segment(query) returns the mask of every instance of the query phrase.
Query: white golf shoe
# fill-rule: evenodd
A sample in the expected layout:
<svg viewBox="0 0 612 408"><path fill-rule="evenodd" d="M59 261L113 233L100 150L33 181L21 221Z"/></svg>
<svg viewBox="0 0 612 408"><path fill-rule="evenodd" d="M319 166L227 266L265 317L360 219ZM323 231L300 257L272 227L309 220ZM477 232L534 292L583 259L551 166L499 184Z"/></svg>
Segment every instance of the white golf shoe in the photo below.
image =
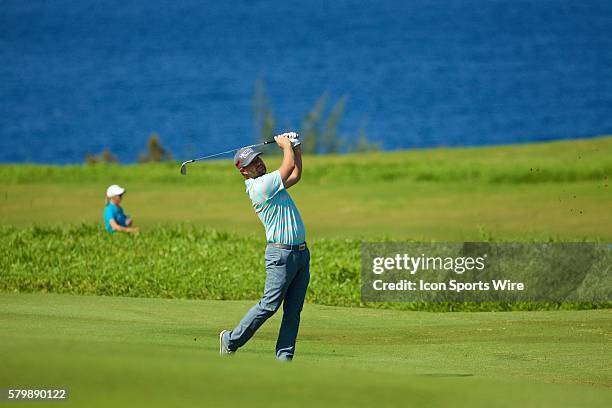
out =
<svg viewBox="0 0 612 408"><path fill-rule="evenodd" d="M223 335L228 331L226 330L222 330L219 335L219 343L220 349L219 347L219 352L221 356L225 356L234 354L235 352L228 349L225 345L223 341Z"/></svg>

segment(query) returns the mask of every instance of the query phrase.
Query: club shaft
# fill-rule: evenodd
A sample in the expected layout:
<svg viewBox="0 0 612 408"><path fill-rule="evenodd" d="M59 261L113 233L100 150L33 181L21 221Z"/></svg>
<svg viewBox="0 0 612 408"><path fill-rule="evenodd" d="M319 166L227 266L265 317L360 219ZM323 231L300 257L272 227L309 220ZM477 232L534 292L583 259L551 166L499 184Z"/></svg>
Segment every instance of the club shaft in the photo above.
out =
<svg viewBox="0 0 612 408"><path fill-rule="evenodd" d="M240 147L238 148L232 149L222 152L210 155L204 156L199 158L193 159L189 162L194 162L203 160L223 155L234 152L242 148L244 148ZM245 146L244 147L245 148L254 148L276 142L273 140L268 140L268 141L261 143Z"/></svg>

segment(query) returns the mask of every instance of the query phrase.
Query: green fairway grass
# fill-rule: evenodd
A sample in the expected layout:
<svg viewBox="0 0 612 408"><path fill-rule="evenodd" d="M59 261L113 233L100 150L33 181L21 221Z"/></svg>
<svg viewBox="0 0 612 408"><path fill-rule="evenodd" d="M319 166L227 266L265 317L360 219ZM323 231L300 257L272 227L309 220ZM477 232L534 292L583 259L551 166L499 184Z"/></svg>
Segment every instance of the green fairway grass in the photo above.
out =
<svg viewBox="0 0 612 408"><path fill-rule="evenodd" d="M453 149L436 149L337 156L305 156L303 180L290 191L303 216L309 237L343 237L375 239L383 236L401 239L466 241L479 240L486 236L509 240L539 239L546 240L552 237L565 240L612 240L612 221L610 179L612 175L612 136L591 139L524 145ZM189 165L188 176L179 175L179 164L67 166L0 165L0 223L20 227L36 224L60 224L101 223L105 189L109 184L118 183L128 188L124 206L144 232L156 224L186 223L260 237L264 230L252 209L241 178L228 159ZM278 156L267 157L269 170L278 166Z"/></svg>
<svg viewBox="0 0 612 408"><path fill-rule="evenodd" d="M612 405L612 378L610 350L612 338L612 313L608 310L537 312L474 313L428 313L305 305L296 357L292 364L276 363L273 352L279 315L267 322L246 347L230 358L218 357L218 331L233 326L253 302L237 301L201 301L38 294L4 294L0 294L0 362L0 387L25 388L69 388L69 406L105 407L110 406L268 406L401 406L430 407L442 406L497 407L606 407Z"/></svg>
<svg viewBox="0 0 612 408"><path fill-rule="evenodd" d="M276 363L273 352L280 315L274 316L236 356L224 359L218 356L218 332L233 327L261 293L264 277L263 252L265 245L264 230L245 193L243 181L229 160L191 164L186 177L180 176L178 163L84 166L0 165L0 388L69 388L69 406L212 406L252 407L327 406L612 407L612 311L609 303L362 303L360 297L360 243L376 241L612 241L612 202L609 183L612 176L612 136L591 139L521 145L452 149L448 148L335 156L305 156L303 180L290 191L304 218L311 253L311 277L295 361L291 364ZM114 182L128 188L123 205L141 229L139 235L109 234L101 228L105 188ZM439 311L466 311L451 313L412 312L382 308ZM267 156L269 170L278 166L279 156Z"/></svg>

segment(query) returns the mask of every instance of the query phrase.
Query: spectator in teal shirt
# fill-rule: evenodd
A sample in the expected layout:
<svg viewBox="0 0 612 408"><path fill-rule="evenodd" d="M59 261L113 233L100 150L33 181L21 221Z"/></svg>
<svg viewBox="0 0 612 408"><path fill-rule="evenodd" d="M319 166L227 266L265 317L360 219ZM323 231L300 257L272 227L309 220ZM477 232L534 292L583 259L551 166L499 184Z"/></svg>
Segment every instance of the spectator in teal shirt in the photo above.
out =
<svg viewBox="0 0 612 408"><path fill-rule="evenodd" d="M104 210L104 222L106 230L110 233L114 233L115 231L134 232L138 232L137 228L132 227L132 219L124 213L123 209L120 205L122 197L126 190L118 185L112 185L108 187L106 194L106 206Z"/></svg>

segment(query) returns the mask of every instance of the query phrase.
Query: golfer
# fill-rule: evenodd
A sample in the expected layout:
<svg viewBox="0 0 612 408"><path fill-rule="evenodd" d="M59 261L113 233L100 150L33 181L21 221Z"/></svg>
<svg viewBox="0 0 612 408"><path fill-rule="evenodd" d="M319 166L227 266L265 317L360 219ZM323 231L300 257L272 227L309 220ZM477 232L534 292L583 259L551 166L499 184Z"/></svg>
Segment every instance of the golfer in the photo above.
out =
<svg viewBox="0 0 612 408"><path fill-rule="evenodd" d="M245 178L246 191L256 212L264 225L267 241L265 254L266 276L264 292L260 301L251 308L232 331L222 330L219 337L221 355L231 354L244 345L255 333L259 327L283 305L283 315L276 345L276 359L283 361L291 361L294 355L302 307L309 282L309 268L310 254L305 242L305 229L298 210L287 190L301 179L302 165L299 137L296 133L290 132L275 137L276 142L283 152L283 160L279 169L268 174L263 160L259 157L261 153L249 148L240 149L234 156L234 164Z"/></svg>
<svg viewBox="0 0 612 408"><path fill-rule="evenodd" d="M110 233L114 233L115 231L134 232L138 232L137 228L132 227L132 219L124 213L123 209L120 205L123 196L126 191L125 189L117 185L112 185L107 188L106 195L106 205L104 211L104 222L106 230Z"/></svg>

